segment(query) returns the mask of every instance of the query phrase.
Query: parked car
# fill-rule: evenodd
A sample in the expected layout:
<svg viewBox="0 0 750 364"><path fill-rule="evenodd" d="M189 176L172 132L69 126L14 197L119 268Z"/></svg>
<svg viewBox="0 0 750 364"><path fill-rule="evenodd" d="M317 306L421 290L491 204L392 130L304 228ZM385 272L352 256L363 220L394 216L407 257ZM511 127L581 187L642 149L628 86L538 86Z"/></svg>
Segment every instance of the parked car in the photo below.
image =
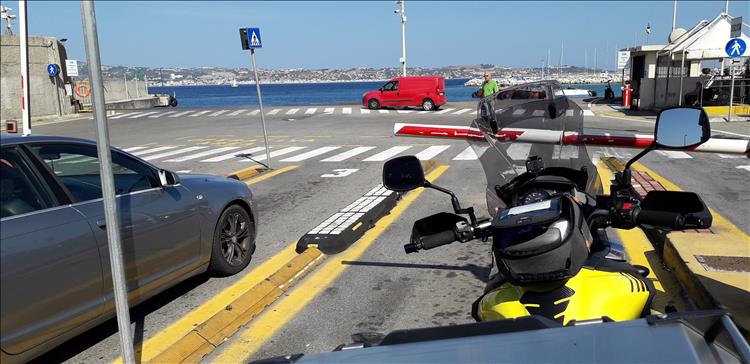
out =
<svg viewBox="0 0 750 364"><path fill-rule="evenodd" d="M115 315L96 143L80 139L35 136L23 137L3 135L0 145L0 358L3 363L27 361ZM255 249L257 215L251 192L245 183L221 176L178 174L154 166L130 154L113 148L111 153L121 224L121 234L130 305L135 305L190 277L209 271L223 276L239 272L247 266Z"/></svg>
<svg viewBox="0 0 750 364"><path fill-rule="evenodd" d="M389 81L377 90L368 92L363 95L362 105L371 109L378 109L382 107L404 107L411 106L420 107L424 110L433 110L438 108L447 102L447 98L445 94L445 81L443 77L437 76L413 76L409 77L397 77Z"/></svg>

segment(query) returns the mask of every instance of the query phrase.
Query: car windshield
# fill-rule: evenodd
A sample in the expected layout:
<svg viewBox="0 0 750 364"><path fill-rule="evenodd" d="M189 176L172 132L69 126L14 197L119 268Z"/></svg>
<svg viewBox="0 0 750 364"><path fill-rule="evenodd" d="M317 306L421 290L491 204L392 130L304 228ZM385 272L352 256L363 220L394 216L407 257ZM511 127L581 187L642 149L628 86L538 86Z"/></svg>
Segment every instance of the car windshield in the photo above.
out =
<svg viewBox="0 0 750 364"><path fill-rule="evenodd" d="M595 195L598 182L598 175L584 144L573 144L583 132L583 111L576 103L570 100L563 94L559 83L553 81L524 84L507 88L481 100L478 105L477 116L470 126L482 132L483 139L469 141L479 159L486 176L488 195L488 203L491 211L497 207L508 207L509 201L493 200L496 194L491 192L507 185L527 173L532 164L546 168L566 168L585 172L585 178L575 182L580 190Z"/></svg>

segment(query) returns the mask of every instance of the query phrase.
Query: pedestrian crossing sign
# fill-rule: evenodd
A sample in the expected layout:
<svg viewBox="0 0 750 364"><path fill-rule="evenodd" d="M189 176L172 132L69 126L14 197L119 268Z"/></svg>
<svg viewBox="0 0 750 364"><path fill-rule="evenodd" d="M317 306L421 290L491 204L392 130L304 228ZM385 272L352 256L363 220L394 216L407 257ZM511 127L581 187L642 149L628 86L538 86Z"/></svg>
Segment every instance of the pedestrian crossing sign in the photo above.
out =
<svg viewBox="0 0 750 364"><path fill-rule="evenodd" d="M247 32L249 48L253 49L258 48L262 48L262 43L261 39L260 30L259 28L247 28Z"/></svg>
<svg viewBox="0 0 750 364"><path fill-rule="evenodd" d="M734 38L729 40L725 47L726 52L729 57L734 58L742 57L745 52L747 48L746 43L740 38Z"/></svg>

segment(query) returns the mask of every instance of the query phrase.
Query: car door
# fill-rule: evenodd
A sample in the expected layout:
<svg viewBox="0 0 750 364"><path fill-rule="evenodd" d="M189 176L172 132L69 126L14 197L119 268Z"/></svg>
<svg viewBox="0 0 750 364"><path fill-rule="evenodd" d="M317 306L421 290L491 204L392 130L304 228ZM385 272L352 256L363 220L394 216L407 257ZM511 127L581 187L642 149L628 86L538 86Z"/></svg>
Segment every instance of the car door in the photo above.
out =
<svg viewBox="0 0 750 364"><path fill-rule="evenodd" d="M117 151L112 151L112 162L120 223L124 262L131 302L138 302L158 292L200 265L200 227L195 194L180 185L161 187L156 170L146 164ZM97 151L94 145L67 143L47 143L29 146L31 150L43 160L70 193L75 201L73 206L88 218L102 253L102 264L104 271L105 313L113 309L112 285L109 254L104 216Z"/></svg>
<svg viewBox="0 0 750 364"><path fill-rule="evenodd" d="M399 99L398 94L399 81L390 81L384 85L382 89L381 102L381 106L395 106Z"/></svg>
<svg viewBox="0 0 750 364"><path fill-rule="evenodd" d="M44 169L38 169L19 146L2 147L0 155L0 333L2 350L10 354L19 354L62 334L80 330L93 324L101 316L103 307L102 286L102 270L99 252L93 233L85 217L69 205L62 195L55 195L52 185L45 183ZM47 180L52 180L48 174Z"/></svg>

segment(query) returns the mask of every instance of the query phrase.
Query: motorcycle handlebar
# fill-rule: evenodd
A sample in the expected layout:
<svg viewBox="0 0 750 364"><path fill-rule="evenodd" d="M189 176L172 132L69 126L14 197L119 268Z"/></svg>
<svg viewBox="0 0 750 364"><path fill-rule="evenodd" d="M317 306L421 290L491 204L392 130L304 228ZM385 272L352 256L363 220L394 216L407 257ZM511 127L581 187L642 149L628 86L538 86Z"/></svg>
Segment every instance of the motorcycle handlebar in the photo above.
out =
<svg viewBox="0 0 750 364"><path fill-rule="evenodd" d="M447 230L438 233L420 237L417 241L404 245L404 249L407 254L414 253L420 250L427 250L452 243L458 239L454 230Z"/></svg>
<svg viewBox="0 0 750 364"><path fill-rule="evenodd" d="M643 224L661 227L674 228L682 228L685 224L685 218L683 214L679 213L662 211L646 210L641 210L636 217L636 224Z"/></svg>

